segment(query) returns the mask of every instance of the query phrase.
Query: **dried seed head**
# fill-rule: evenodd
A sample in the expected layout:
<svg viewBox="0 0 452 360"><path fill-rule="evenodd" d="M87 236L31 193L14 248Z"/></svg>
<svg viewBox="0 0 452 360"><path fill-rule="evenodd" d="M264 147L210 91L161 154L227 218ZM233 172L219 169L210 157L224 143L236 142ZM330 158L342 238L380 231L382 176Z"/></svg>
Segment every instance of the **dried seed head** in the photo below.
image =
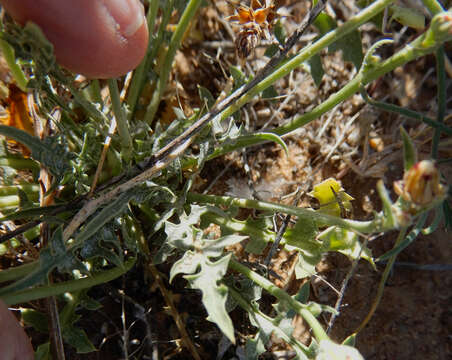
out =
<svg viewBox="0 0 452 360"><path fill-rule="evenodd" d="M242 59L244 59L248 57L258 44L260 40L260 29L255 27L254 23L250 23L248 27L241 30L238 34L235 41L236 48L238 56Z"/></svg>
<svg viewBox="0 0 452 360"><path fill-rule="evenodd" d="M251 0L251 7L241 6L237 9L235 15L226 18L230 21L237 21L241 27L241 29L237 36L235 42L238 56L242 59L247 58L259 43L261 39L266 37L265 33L268 33L276 17L278 16L275 10L275 5L273 4L263 6L258 0Z"/></svg>

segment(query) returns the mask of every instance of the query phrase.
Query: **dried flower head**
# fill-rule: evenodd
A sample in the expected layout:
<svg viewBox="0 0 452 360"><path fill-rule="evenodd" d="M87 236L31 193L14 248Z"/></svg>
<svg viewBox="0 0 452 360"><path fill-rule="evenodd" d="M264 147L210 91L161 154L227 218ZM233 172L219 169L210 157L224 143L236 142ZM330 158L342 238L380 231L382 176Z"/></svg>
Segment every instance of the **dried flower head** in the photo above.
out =
<svg viewBox="0 0 452 360"><path fill-rule="evenodd" d="M439 172L433 161L429 160L424 160L415 164L407 171L405 173L403 180L394 182L394 191L405 200L410 202L416 205L424 207L444 197L447 191L447 187L441 184L439 178Z"/></svg>
<svg viewBox="0 0 452 360"><path fill-rule="evenodd" d="M277 15L275 9L275 5L269 1L270 4L263 6L259 0L251 0L251 7L240 5L236 11L235 15L228 17L228 21L237 21L241 27L241 29L236 38L235 43L238 56L242 59L247 58L259 43L261 39L265 39L269 37L269 31Z"/></svg>

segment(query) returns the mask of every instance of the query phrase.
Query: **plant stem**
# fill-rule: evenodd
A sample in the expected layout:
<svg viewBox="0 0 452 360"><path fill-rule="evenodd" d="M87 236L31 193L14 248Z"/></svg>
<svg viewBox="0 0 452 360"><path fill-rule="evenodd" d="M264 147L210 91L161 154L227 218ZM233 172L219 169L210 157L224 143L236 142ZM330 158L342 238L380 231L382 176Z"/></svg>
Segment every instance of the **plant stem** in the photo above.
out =
<svg viewBox="0 0 452 360"><path fill-rule="evenodd" d="M257 85L230 107L221 114L223 120L230 116L246 103L250 101L253 97L267 88L279 79L285 76L298 67L304 62L331 44L353 31L373 17L395 0L379 0L363 10L341 26L323 36L313 44L304 48L294 57L281 66Z"/></svg>
<svg viewBox="0 0 452 360"><path fill-rule="evenodd" d="M0 160L0 167L4 167L5 166L10 167L17 170L27 170L38 171L40 168L37 162L31 159L20 158L14 157L1 157Z"/></svg>
<svg viewBox="0 0 452 360"><path fill-rule="evenodd" d="M102 103L102 99L101 92L100 83L98 79L93 79L90 83L88 89L87 88L90 100L91 98L91 101L101 104Z"/></svg>
<svg viewBox="0 0 452 360"><path fill-rule="evenodd" d="M434 120L418 112L400 106L375 100L368 96L367 92L363 89L361 93L362 97L367 103L371 105L387 111L395 113L418 120L424 122L424 123L449 135L452 135L452 128L444 124Z"/></svg>
<svg viewBox="0 0 452 360"><path fill-rule="evenodd" d="M261 276L247 267L232 259L229 261L229 268L238 272L244 275L274 296L280 301L285 303L299 314L309 325L312 329L315 337L317 341L325 340L329 339L325 331L315 317L309 310L309 305L302 304L293 298L282 289L281 289L265 278Z"/></svg>
<svg viewBox="0 0 452 360"><path fill-rule="evenodd" d="M445 54L443 45L436 51L436 59L437 81L437 103L438 101L437 119L436 119L438 123L443 124L446 111L446 83L445 64L445 60L444 58ZM432 144L431 155L433 159L438 159L438 150L441 133L441 128L436 128L434 132L432 140Z"/></svg>
<svg viewBox="0 0 452 360"><path fill-rule="evenodd" d="M113 111L117 122L119 137L120 135L121 143L122 155L126 163L128 163L132 156L133 147L132 140L127 123L127 119L123 110L121 106L120 97L116 79L108 79L108 84Z"/></svg>
<svg viewBox="0 0 452 360"><path fill-rule="evenodd" d="M0 271L0 283L1 283L18 279L24 277L33 271L39 266L39 262L37 261L33 261L33 262L14 267L11 267Z"/></svg>
<svg viewBox="0 0 452 360"><path fill-rule="evenodd" d="M120 276L131 269L135 262L135 257L126 261L122 267L119 266L93 275L89 277L39 287L20 291L10 294L3 295L1 298L7 305L10 305L27 302L51 296L54 296L62 294L66 292L73 292L92 287L112 280Z"/></svg>
<svg viewBox="0 0 452 360"><path fill-rule="evenodd" d="M151 124L157 111L161 99L166 88L169 76L177 49L180 47L181 41L184 34L187 29L191 19L192 19L203 0L190 0L185 9L172 37L164 60L161 69L159 78L157 82L156 90L153 95L150 103L146 111L145 120L147 123Z"/></svg>
<svg viewBox="0 0 452 360"><path fill-rule="evenodd" d="M422 0L422 1L424 5L429 11L432 15L435 15L439 13L444 11L444 9L441 4L441 3L435 0Z"/></svg>
<svg viewBox="0 0 452 360"><path fill-rule="evenodd" d="M187 193L187 201L189 202L208 203L230 207L237 207L269 211L273 213L284 213L296 216L302 218L307 218L316 221L320 225L334 225L364 233L370 233L383 230L378 220L370 221L358 221L345 219L321 213L311 209L262 201L247 199L243 199L225 196L205 195L193 193Z"/></svg>
<svg viewBox="0 0 452 360"><path fill-rule="evenodd" d="M19 185L14 185L8 186L0 185L0 196L15 195L17 194L19 190L21 190L30 196L36 196L39 192L39 185L35 184L17 184Z"/></svg>
<svg viewBox="0 0 452 360"><path fill-rule="evenodd" d="M370 310L366 317L354 333L358 333L363 330L374 314L382 298L386 282L388 278L391 271L393 265L397 257L401 250L400 250L389 258L384 271L378 287L377 294L373 302ZM412 242L418 235L421 231L424 224L427 218L428 214L427 212L421 215L416 225L412 230L408 236ZM400 231L396 241L393 248L397 248L405 239L407 228L405 227L400 230Z"/></svg>
<svg viewBox="0 0 452 360"><path fill-rule="evenodd" d="M328 111L360 90L361 87L373 81L400 66L419 57L434 52L440 44L436 42L430 46L426 46L422 43L426 38L425 33L386 60L380 63L375 65L367 71L360 71L357 76L336 93L332 95L325 101L310 112L297 117L286 124L273 130L267 130L281 136L287 134L296 129L303 126L316 119ZM229 108L223 111L221 115L223 119L235 112L254 95L268 87L273 82L277 80L272 77L276 76L285 75L287 72L280 68L273 74L260 83L233 105ZM237 139L233 144L224 146L216 150L208 157L211 159L241 148L247 146L255 145L262 142L262 140L251 135L245 135ZM294 60L304 61L309 57L318 52L316 49L319 43L323 43L325 37L330 40L332 33L336 33L347 25L347 30L350 22L356 23L355 17L341 27L323 37L317 42L311 46L301 50L300 54L290 61L292 68ZM372 5L377 5L377 1Z"/></svg>
<svg viewBox="0 0 452 360"><path fill-rule="evenodd" d="M134 71L133 78L130 86L128 95L127 99L127 103L129 106L129 120L133 117L134 111L141 91L145 82L146 78L146 72L148 65L148 61L150 57L151 47L151 42L149 40L148 49L144 58L138 67ZM149 7L147 15L147 19L148 31L150 37L153 37L155 22L159 6L159 0L149 0Z"/></svg>

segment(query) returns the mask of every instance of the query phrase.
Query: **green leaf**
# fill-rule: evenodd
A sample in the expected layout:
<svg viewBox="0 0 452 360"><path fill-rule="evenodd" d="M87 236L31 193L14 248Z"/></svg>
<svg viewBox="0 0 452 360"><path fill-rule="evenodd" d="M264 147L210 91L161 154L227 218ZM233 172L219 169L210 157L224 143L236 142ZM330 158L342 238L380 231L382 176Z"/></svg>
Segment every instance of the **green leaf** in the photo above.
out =
<svg viewBox="0 0 452 360"><path fill-rule="evenodd" d="M415 148L414 144L412 140L404 128L401 125L400 130L401 134L403 143L403 148L404 166L404 170L407 171L416 163L417 163L417 152Z"/></svg>
<svg viewBox="0 0 452 360"><path fill-rule="evenodd" d="M309 66L309 70L312 77L316 86L319 87L321 83L324 73L324 71L320 55L316 54L310 58L307 62Z"/></svg>
<svg viewBox="0 0 452 360"><path fill-rule="evenodd" d="M270 339L272 333L290 344L290 345L296 353L295 359L308 359L305 354L307 350L306 346L292 336L293 331L293 327L291 324L291 319L287 319L283 313L279 313L277 317L273 319L260 311L255 305L253 311L248 311L249 318L252 325L258 328L259 330L254 339L247 340L245 347L245 359L257 359L259 355L265 351L265 346Z"/></svg>
<svg viewBox="0 0 452 360"><path fill-rule="evenodd" d="M270 44L266 49L264 53L264 56L271 58L273 56L278 52L279 48L280 47L276 44Z"/></svg>
<svg viewBox="0 0 452 360"><path fill-rule="evenodd" d="M234 81L234 85L233 90L234 90L243 85L246 81L246 77L245 75L238 67L230 65L229 69Z"/></svg>
<svg viewBox="0 0 452 360"><path fill-rule="evenodd" d="M318 239L322 241L327 251L337 251L345 255L351 259L356 259L359 257L370 262L373 267L376 268L371 254L371 250L367 247L364 247L359 240L358 236L355 232L335 226L331 226L320 234L318 235Z"/></svg>
<svg viewBox="0 0 452 360"><path fill-rule="evenodd" d="M235 343L233 324L226 310L226 302L228 289L226 285L220 283L220 281L226 273L231 254L220 257L223 254L224 247L235 244L247 238L243 236L233 235L224 236L218 239L212 240L202 238L202 231L194 227L193 224L199 222L200 216L207 209L197 206L192 206L192 211L189 216L185 215L191 224L187 224L181 218L181 224L176 225L166 222L166 230L169 237L171 237L171 245L181 249L189 247L181 259L174 263L170 272L170 282L177 275L181 273L189 274L183 277L188 280L191 288L202 290L202 301L208 313L208 320L214 322L231 342ZM217 258L221 257L216 261L211 261L210 258Z"/></svg>
<svg viewBox="0 0 452 360"><path fill-rule="evenodd" d="M315 267L321 259L322 255L324 251L322 243L317 240L316 237L318 229L314 221L308 218L300 218L292 229L288 229L284 235L283 238L285 242L285 248L290 251L296 250L299 251L299 257L295 269L295 274L297 279L311 276L316 273Z"/></svg>
<svg viewBox="0 0 452 360"><path fill-rule="evenodd" d="M46 282L49 273L54 269L58 267L60 271L65 271L67 272L76 268L86 272L84 265L80 261L72 252L67 250L63 240L62 227L60 226L55 231L47 247L40 251L39 266L31 271L28 275L6 287L0 289L0 295L12 293L21 290Z"/></svg>
<svg viewBox="0 0 452 360"><path fill-rule="evenodd" d="M284 149L286 156L289 156L289 152L288 148L283 139L279 136L273 133L259 132L257 133L253 133L252 136L264 141L271 141L275 142L280 145Z"/></svg>
<svg viewBox="0 0 452 360"><path fill-rule="evenodd" d="M395 20L401 24L415 29L421 30L425 28L425 17L421 13L416 10L412 8L408 8L400 6L393 4L389 8L392 13L389 23L393 20Z"/></svg>
<svg viewBox="0 0 452 360"><path fill-rule="evenodd" d="M87 259L102 258L117 266L123 266L123 252L121 246L120 240L116 233L116 228L110 223L101 228L92 236L84 241L85 242L81 245L80 256L84 259L89 260Z"/></svg>
<svg viewBox="0 0 452 360"><path fill-rule="evenodd" d="M308 281L304 283L297 294L296 293L295 299L300 302L304 304L306 304L309 298L310 292L310 282Z"/></svg>
<svg viewBox="0 0 452 360"><path fill-rule="evenodd" d="M208 208L204 206L191 205L190 210L190 214L184 213L180 215L179 223L176 224L168 221L165 222L165 232L167 235L167 239L166 243L173 249L186 250L190 249L193 245L194 233L194 229L193 225L199 224L202 215L208 211Z"/></svg>
<svg viewBox="0 0 452 360"><path fill-rule="evenodd" d="M269 99L273 101L277 101L273 99L279 96L279 95L274 86L272 85L268 87L262 92L262 98L265 99Z"/></svg>
<svg viewBox="0 0 452 360"><path fill-rule="evenodd" d="M356 69L360 69L363 59L363 54L361 36L359 30L354 30L345 36L341 38L332 44L327 50L333 52L333 51L342 50L342 55L345 61L349 61L353 63Z"/></svg>
<svg viewBox="0 0 452 360"><path fill-rule="evenodd" d="M279 44L284 45L285 43L286 37L286 33L285 29L280 20L279 19L273 27L273 33L279 43Z"/></svg>
<svg viewBox="0 0 452 360"><path fill-rule="evenodd" d="M33 328L39 332L43 333L47 333L48 331L48 323L47 316L43 313L33 309L27 308L22 308L20 309L21 313L21 317L25 324L26 324L33 327Z"/></svg>
<svg viewBox="0 0 452 360"><path fill-rule="evenodd" d="M97 350L88 338L84 330L81 329L72 325L70 326L66 326L63 330L63 337L65 342L74 347L79 354L89 353Z"/></svg>
<svg viewBox="0 0 452 360"><path fill-rule="evenodd" d="M202 103L206 105L207 109L211 109L215 103L215 99L210 91L206 88L198 84L198 92Z"/></svg>
<svg viewBox="0 0 452 360"><path fill-rule="evenodd" d="M259 313L248 312L251 324L259 329L256 335L252 338L247 340L245 346L245 359L253 360L258 358L260 355L266 351L265 345L267 344L274 329L273 324L265 318L259 315Z"/></svg>
<svg viewBox="0 0 452 360"><path fill-rule="evenodd" d="M312 219L308 218L299 218L292 229L287 229L284 235L285 242L286 244L286 248L290 251L294 249L308 250L309 251L314 250L321 244L315 240L315 238L318 232L318 227Z"/></svg>
<svg viewBox="0 0 452 360"><path fill-rule="evenodd" d="M355 333L347 337L342 343L342 345L346 345L354 347L356 343L356 338L357 334Z"/></svg>
<svg viewBox="0 0 452 360"><path fill-rule="evenodd" d="M211 262L205 258L202 261L200 270L197 274L189 275L185 275L184 278L189 281L191 288L202 290L202 301L208 313L208 320L214 322L231 342L235 344L234 329L232 321L226 311L225 305L226 303L228 287L225 285L218 283L227 272L228 264L232 254L228 254L215 262Z"/></svg>
<svg viewBox="0 0 452 360"><path fill-rule="evenodd" d="M129 201L136 198L137 192L133 190L132 191L128 191L121 194L113 201L105 207L91 220L87 224L76 236L76 241L82 243L91 237L96 235L100 229L113 219L118 217L126 211Z"/></svg>
<svg viewBox="0 0 452 360"><path fill-rule="evenodd" d="M295 267L295 273L296 279L301 279L307 277L311 277L317 273L316 266L320 261L322 257L322 253L306 254L301 251L298 255L298 261Z"/></svg>
<svg viewBox="0 0 452 360"><path fill-rule="evenodd" d="M38 346L35 352L35 360L52 360L52 356L50 350L50 342L47 342Z"/></svg>
<svg viewBox="0 0 452 360"><path fill-rule="evenodd" d="M353 63L357 70L359 69L362 63L363 59L363 54L361 38L360 34L358 30L354 30L343 37L337 40L331 45L327 48L329 52L333 52L338 50L342 50L342 55L345 61L349 61ZM319 30L322 36L323 35L332 30L337 28L337 24L335 20L327 14L323 12L317 18L314 23L314 24Z"/></svg>

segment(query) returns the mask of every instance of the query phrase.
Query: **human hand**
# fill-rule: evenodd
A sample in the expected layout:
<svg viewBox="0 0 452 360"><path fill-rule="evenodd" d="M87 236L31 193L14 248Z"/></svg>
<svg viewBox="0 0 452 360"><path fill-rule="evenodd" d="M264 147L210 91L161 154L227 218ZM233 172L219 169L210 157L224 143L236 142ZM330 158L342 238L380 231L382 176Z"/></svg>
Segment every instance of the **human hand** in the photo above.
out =
<svg viewBox="0 0 452 360"><path fill-rule="evenodd" d="M93 78L107 78L120 76L135 68L141 61L147 49L148 37L148 32L142 4L137 0L0 0L5 9L15 20L21 24L31 21L39 25L48 39L53 44L56 58L61 65L74 72Z"/></svg>
<svg viewBox="0 0 452 360"><path fill-rule="evenodd" d="M34 360L34 354L33 349L29 339L22 327L21 327L12 313L8 309L6 305L0 299L0 360Z"/></svg>

